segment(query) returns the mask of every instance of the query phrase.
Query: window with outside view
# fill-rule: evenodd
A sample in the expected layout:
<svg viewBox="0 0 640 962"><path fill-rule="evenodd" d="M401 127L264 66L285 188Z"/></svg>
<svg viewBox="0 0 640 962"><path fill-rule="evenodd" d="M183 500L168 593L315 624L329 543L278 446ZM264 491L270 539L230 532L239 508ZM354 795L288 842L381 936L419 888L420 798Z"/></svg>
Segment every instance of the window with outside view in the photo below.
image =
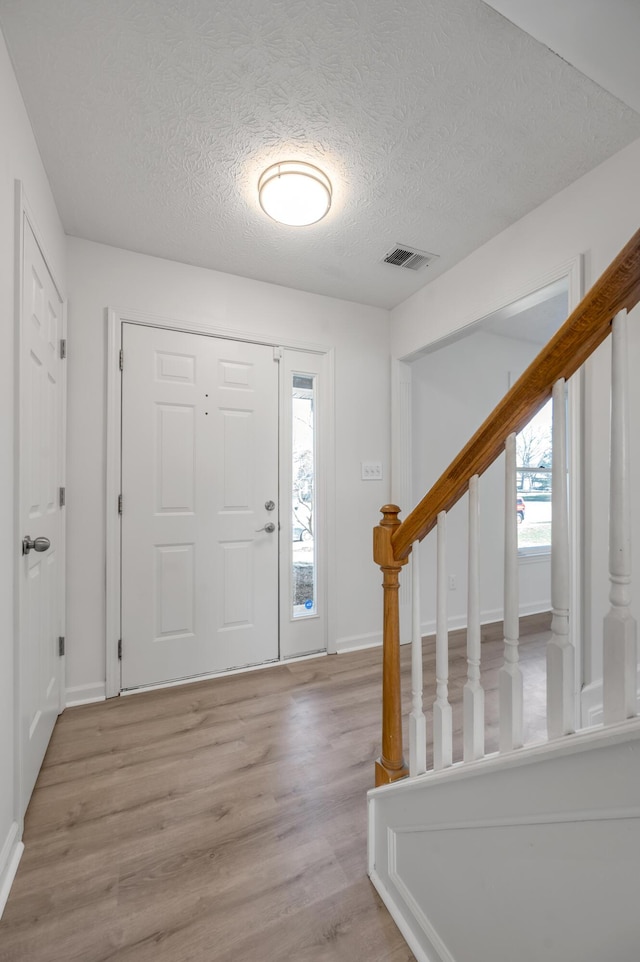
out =
<svg viewBox="0 0 640 962"><path fill-rule="evenodd" d="M315 379L313 375L293 374L292 379L292 513L291 529L292 549L292 614L294 619L317 614L317 574L315 532L315 443L314 410Z"/></svg>
<svg viewBox="0 0 640 962"><path fill-rule="evenodd" d="M549 551L551 544L552 442L552 402L549 401L516 437L517 482L518 548L532 553Z"/></svg>

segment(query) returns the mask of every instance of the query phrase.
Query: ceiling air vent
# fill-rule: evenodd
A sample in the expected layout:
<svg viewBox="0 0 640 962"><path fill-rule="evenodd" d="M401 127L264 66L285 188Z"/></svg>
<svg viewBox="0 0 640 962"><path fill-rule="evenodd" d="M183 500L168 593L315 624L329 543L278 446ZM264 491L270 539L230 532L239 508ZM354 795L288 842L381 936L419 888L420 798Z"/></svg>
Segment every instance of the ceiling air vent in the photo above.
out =
<svg viewBox="0 0 640 962"><path fill-rule="evenodd" d="M403 246L398 246L393 249L383 258L383 262L415 271L420 270L425 267L438 256L432 253L420 251Z"/></svg>

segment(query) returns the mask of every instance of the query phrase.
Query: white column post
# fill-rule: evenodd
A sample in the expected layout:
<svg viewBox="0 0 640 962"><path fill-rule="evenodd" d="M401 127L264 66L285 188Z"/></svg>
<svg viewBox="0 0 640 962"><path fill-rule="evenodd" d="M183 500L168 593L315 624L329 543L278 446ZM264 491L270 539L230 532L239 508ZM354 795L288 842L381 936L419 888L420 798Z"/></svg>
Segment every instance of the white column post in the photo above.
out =
<svg viewBox="0 0 640 962"><path fill-rule="evenodd" d="M575 731L575 655L569 632L570 572L566 421L566 402L565 379L559 379L553 387L553 428L552 441L553 457L552 488L551 585L552 607L551 637L547 647L547 728L549 738L556 738Z"/></svg>
<svg viewBox="0 0 640 962"><path fill-rule="evenodd" d="M424 773L426 769L426 720L423 708L423 672L420 597L419 555L420 541L413 544L411 556L412 580L412 708L409 720L409 765L411 777Z"/></svg>
<svg viewBox="0 0 640 962"><path fill-rule="evenodd" d="M507 439L505 446L505 534L504 557L504 663L499 672L499 751L506 752L521 747L523 742L523 680L519 660L519 579L516 499L517 495L516 470L516 436L513 432Z"/></svg>
<svg viewBox="0 0 640 962"><path fill-rule="evenodd" d="M611 426L609 539L610 609L604 620L604 645L603 684L604 724L613 724L637 713L637 697L636 693L637 663L636 622L630 612L631 590L631 566L629 450L628 372L627 355L626 311L622 310L613 320L612 347Z"/></svg>
<svg viewBox="0 0 640 962"><path fill-rule="evenodd" d="M465 761L481 758L484 754L484 693L480 680L481 640L480 619L479 562L479 513L478 476L474 475L469 482L468 610L467 645L468 678L463 690L463 711L464 721L463 744L463 756Z"/></svg>
<svg viewBox="0 0 640 962"><path fill-rule="evenodd" d="M434 769L441 769L452 765L452 710L448 695L449 657L448 646L448 629L447 596L448 591L446 553L446 512L439 512L437 527L437 601L436 624L436 697L433 708L433 737Z"/></svg>

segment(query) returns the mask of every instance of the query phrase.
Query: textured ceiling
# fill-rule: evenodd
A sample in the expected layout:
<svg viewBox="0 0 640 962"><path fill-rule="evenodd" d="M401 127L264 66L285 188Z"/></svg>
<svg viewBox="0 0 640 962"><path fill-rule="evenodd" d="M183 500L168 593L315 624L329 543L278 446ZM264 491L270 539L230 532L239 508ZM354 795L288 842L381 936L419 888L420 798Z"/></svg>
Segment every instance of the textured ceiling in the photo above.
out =
<svg viewBox="0 0 640 962"><path fill-rule="evenodd" d="M564 59L636 111L640 110L640 58L637 53L640 42L640 2L636 0L564 0L560 3L555 0L485 0L511 21L557 53Z"/></svg>
<svg viewBox="0 0 640 962"><path fill-rule="evenodd" d="M640 135L639 116L479 0L214 0L0 0L0 19L65 229L70 234L154 255L384 307L394 306L509 224ZM325 221L307 228L282 228L265 217L257 204L256 181L265 166L281 159L307 159L323 167L334 182L334 206ZM418 274L379 263L386 252L398 243L437 253L440 259Z"/></svg>

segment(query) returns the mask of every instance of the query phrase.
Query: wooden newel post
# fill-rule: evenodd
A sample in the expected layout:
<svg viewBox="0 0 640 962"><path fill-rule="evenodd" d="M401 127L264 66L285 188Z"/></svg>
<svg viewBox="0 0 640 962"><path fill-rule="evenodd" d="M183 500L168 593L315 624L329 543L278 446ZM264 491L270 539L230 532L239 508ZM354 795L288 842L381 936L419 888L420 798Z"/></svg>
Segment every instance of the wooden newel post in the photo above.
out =
<svg viewBox="0 0 640 962"><path fill-rule="evenodd" d="M375 563L379 565L383 573L383 698L382 721L382 754L375 764L375 785L379 786L407 776L409 772L403 758L400 667L399 584L399 571L409 560L395 561L391 540L393 534L400 524L398 517L400 509L397 505L386 505L381 508L383 519L373 531L373 554Z"/></svg>

